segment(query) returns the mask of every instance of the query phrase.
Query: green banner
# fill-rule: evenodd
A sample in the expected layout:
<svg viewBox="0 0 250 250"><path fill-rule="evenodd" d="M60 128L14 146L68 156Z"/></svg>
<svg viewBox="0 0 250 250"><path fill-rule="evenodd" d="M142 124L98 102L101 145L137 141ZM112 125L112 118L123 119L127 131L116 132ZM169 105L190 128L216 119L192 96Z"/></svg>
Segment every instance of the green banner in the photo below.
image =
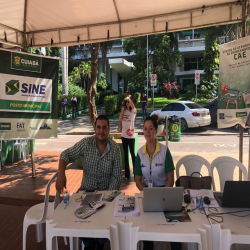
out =
<svg viewBox="0 0 250 250"><path fill-rule="evenodd" d="M38 56L21 53L0 49L0 140L31 139L44 139L57 137L57 116L58 78L59 62L59 58L54 58ZM19 59L16 56L20 58L20 64L24 62L23 69L18 63ZM14 59L16 59L16 65L14 65ZM25 59L31 61L24 61Z"/></svg>
<svg viewBox="0 0 250 250"><path fill-rule="evenodd" d="M50 103L48 102L34 102L24 101L20 101L14 100L16 101L8 100L0 100L0 105L2 109L6 110L10 110L35 111L46 112L50 110Z"/></svg>
<svg viewBox="0 0 250 250"><path fill-rule="evenodd" d="M239 124L245 127L250 113L250 69L249 71L250 63L250 37L245 37L226 44L220 45L220 61L219 72L218 99L218 110L217 114L218 128L224 128L231 127L237 124Z"/></svg>
<svg viewBox="0 0 250 250"><path fill-rule="evenodd" d="M11 123L0 122L0 130L11 130Z"/></svg>
<svg viewBox="0 0 250 250"><path fill-rule="evenodd" d="M25 54L13 52L11 54L11 69L15 69L18 70L36 72L41 73L42 63L42 57L27 55L29 54Z"/></svg>

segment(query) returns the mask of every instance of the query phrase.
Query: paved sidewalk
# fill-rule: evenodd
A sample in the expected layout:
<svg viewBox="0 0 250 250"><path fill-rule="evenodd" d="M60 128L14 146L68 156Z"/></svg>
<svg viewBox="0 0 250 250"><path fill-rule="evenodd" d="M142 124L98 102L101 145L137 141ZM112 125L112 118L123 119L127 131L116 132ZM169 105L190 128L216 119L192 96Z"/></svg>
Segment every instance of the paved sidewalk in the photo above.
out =
<svg viewBox="0 0 250 250"><path fill-rule="evenodd" d="M80 115L78 115L76 119L67 118L66 120L58 120L58 134L83 134L90 135L94 134L94 130L92 125L90 121L89 113L87 112ZM210 125L212 126L205 126L207 127L188 129L188 131L187 132L183 132L182 135L199 135L197 136L203 135L201 136L208 135L237 135L238 133L239 132L231 128L227 129L219 129L214 126ZM143 134L143 117L139 116L137 116L135 120L135 131L140 134ZM117 129L119 122L118 116L117 118L111 118L109 119L110 123L111 132L117 132ZM98 107L97 110L98 115L105 114L105 112L104 107Z"/></svg>

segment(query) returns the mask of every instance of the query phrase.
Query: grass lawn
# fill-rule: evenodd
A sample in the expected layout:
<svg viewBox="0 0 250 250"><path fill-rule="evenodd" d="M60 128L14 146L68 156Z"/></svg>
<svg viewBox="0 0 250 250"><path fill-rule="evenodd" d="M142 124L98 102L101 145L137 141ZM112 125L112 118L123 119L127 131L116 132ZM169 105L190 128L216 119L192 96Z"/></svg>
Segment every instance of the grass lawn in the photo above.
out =
<svg viewBox="0 0 250 250"><path fill-rule="evenodd" d="M184 101L186 100L182 97L181 97L178 99L168 99L165 97L155 97L154 100L154 110L156 110L160 109L164 107L168 104L172 102L179 101ZM152 112L153 110L153 104L151 99L150 97L148 101L147 112ZM198 98L197 103L200 104L202 106L203 106L211 102L213 100L199 100ZM140 103L136 103L135 105L139 112L141 112L141 105ZM194 102L196 101L194 100L193 100Z"/></svg>

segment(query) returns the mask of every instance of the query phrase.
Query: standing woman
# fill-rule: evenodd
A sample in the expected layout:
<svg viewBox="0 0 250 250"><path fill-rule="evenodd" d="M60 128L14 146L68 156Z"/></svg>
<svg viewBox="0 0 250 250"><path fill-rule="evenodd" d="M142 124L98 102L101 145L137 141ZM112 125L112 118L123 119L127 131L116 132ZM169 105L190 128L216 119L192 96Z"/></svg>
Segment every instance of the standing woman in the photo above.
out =
<svg viewBox="0 0 250 250"><path fill-rule="evenodd" d="M135 159L134 147L135 141L134 122L136 114L136 109L133 103L131 95L130 95L125 98L124 99L119 119L122 123L122 131L121 135L125 161L125 179L130 179L130 172L129 163L128 152L128 148L129 146L131 156L132 158L133 165L134 167Z"/></svg>
<svg viewBox="0 0 250 250"><path fill-rule="evenodd" d="M142 191L146 187L172 187L174 183L174 170L175 170L171 154L168 148L164 145L159 143L155 137L156 137L158 126L158 121L159 117L157 115L153 115L146 118L144 122L144 126L143 130L144 132L144 136L146 140L146 144L138 150L137 156L134 168L135 180L137 188ZM143 241L144 246L143 250L153 250L153 241ZM171 248L173 250L181 250L181 243L175 242L170 242Z"/></svg>

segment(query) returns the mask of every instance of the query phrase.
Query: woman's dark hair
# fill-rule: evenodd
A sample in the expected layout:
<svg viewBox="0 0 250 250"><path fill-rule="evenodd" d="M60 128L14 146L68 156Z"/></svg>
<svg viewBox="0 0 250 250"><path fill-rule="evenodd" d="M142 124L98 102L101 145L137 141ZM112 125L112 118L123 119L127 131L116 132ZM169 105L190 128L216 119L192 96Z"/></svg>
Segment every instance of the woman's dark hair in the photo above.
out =
<svg viewBox="0 0 250 250"><path fill-rule="evenodd" d="M127 110L126 102L127 104L127 100L125 100L123 101L123 105ZM129 97L133 102L132 96L130 95L126 96ZM129 110L131 113L132 108L130 105Z"/></svg>
<svg viewBox="0 0 250 250"><path fill-rule="evenodd" d="M151 116L146 118L144 121L144 125L146 121L152 121L153 125L156 130L158 129L158 122L159 116L155 114Z"/></svg>

